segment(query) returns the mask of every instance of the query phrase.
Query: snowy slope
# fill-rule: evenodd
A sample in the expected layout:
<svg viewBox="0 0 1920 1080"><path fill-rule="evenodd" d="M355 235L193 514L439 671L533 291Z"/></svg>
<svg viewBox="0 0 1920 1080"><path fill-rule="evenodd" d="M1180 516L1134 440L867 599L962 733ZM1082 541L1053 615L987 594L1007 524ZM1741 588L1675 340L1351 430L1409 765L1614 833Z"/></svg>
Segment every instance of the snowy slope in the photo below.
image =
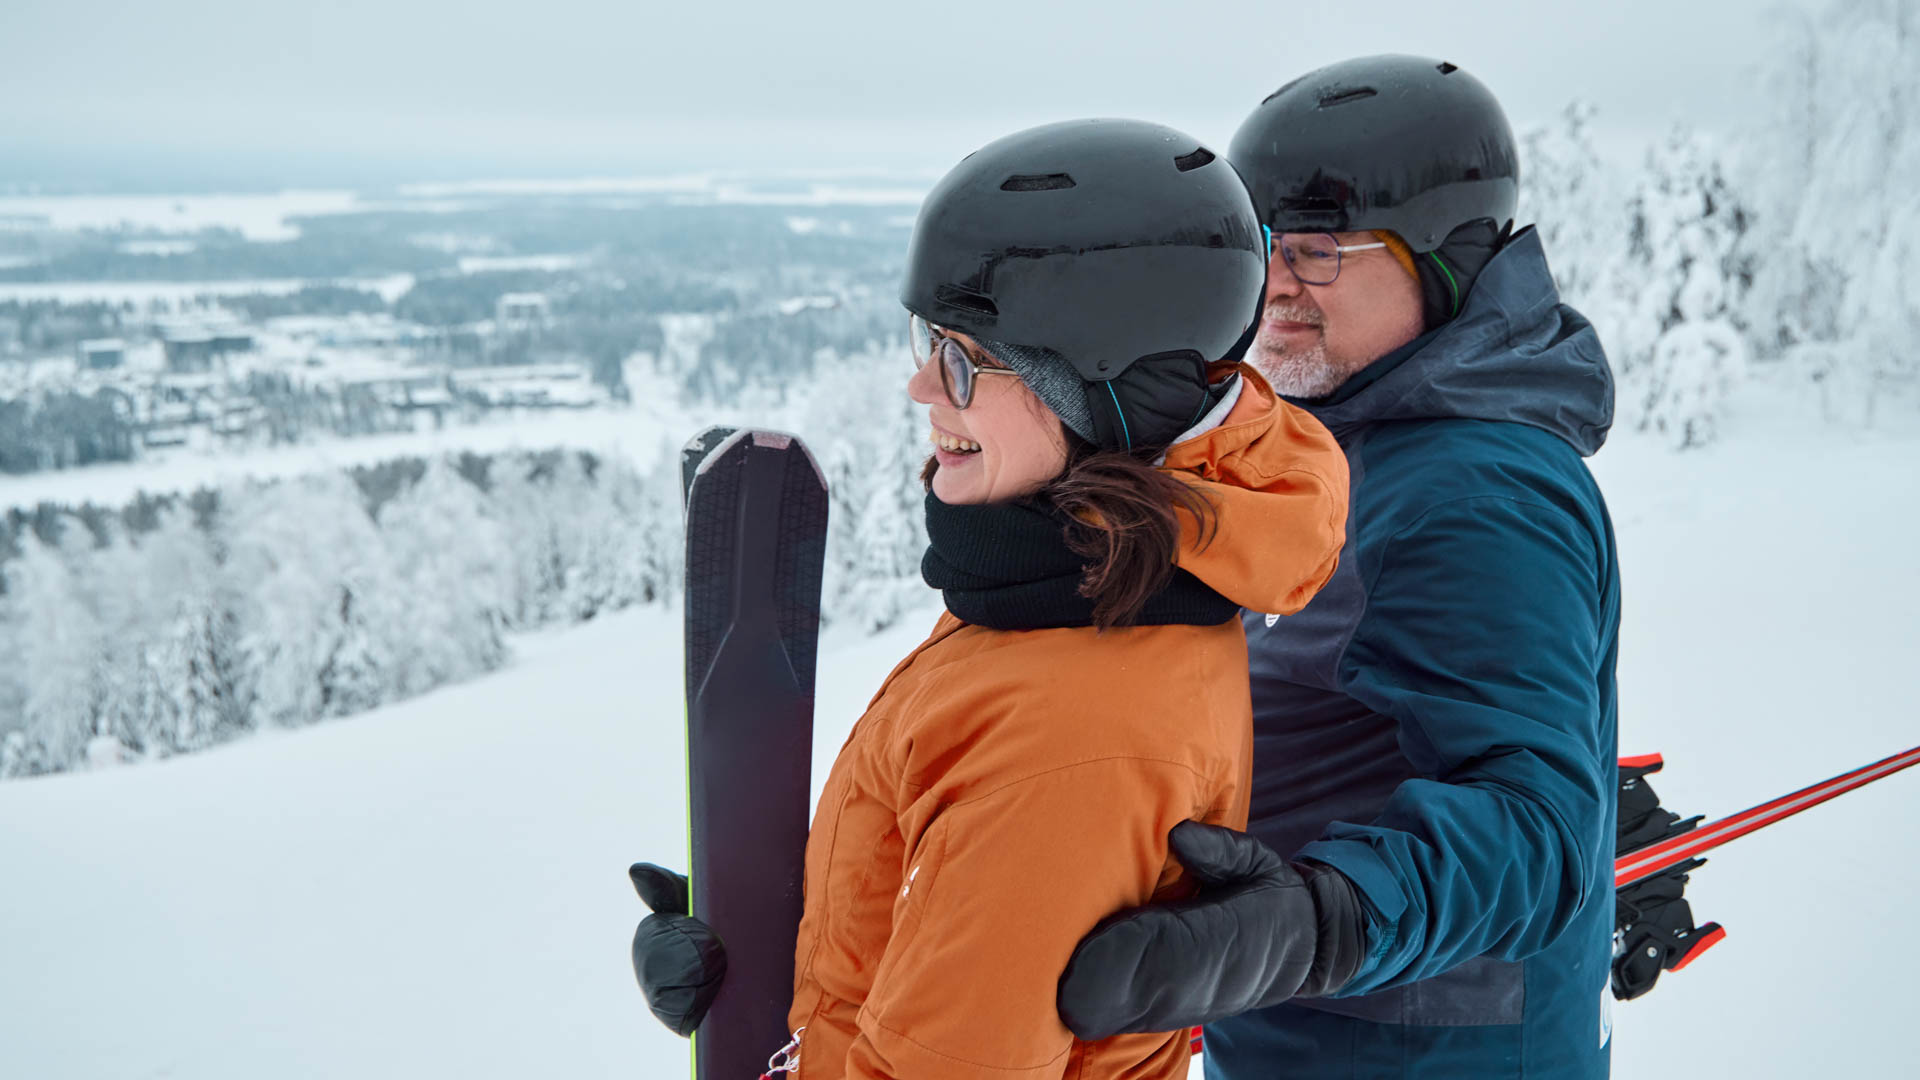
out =
<svg viewBox="0 0 1920 1080"><path fill-rule="evenodd" d="M1813 424L1810 405L1755 386L1721 445L1677 456L1629 439L1606 449L1594 465L1613 507L1622 560L1621 744L1623 753L1663 752L1668 765L1653 783L1668 808L1717 818L1920 743L1920 710L1912 692L1913 661L1920 648L1920 564L1912 555L1920 518L1920 438L1908 433L1840 432ZM1915 1075L1906 1025L1917 1000L1912 971L1920 965L1920 927L1909 915L1920 886L1920 770L1911 770L1739 841L1711 857L1687 892L1697 919L1723 922L1729 938L1692 968L1663 978L1653 996L1616 1007L1615 1075L1626 1077L1887 1077Z"/></svg>
<svg viewBox="0 0 1920 1080"><path fill-rule="evenodd" d="M623 954L639 907L623 877L632 858L679 859L684 849L677 617L651 609L517 641L518 661L503 673L371 713L149 766L0 785L0 1074L25 1077L678 1077L685 1047L646 1016ZM1734 426L1723 445L1684 455L1623 439L1596 461L1619 528L1628 604L1622 663L1623 751L1663 750L1670 765L1656 786L1671 807L1719 816L1920 741L1905 689L1920 624L1920 575L1908 539L1920 524L1919 437L1835 433L1770 422ZM1908 969L1920 962L1920 928L1902 916L1920 885L1920 775L1903 774L1725 849L1695 880L1696 914L1728 925L1730 940L1645 1000L1616 1009L1616 1075L1631 1077L1897 1076L1907 1072ZM931 623L932 607L883 636L826 640L815 783L878 681Z"/></svg>

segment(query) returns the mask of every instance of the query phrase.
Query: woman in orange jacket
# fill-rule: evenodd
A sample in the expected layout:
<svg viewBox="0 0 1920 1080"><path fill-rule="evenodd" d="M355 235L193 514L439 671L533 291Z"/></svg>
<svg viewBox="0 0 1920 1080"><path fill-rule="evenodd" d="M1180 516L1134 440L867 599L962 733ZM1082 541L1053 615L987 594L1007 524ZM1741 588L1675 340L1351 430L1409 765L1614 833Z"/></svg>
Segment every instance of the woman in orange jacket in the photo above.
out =
<svg viewBox="0 0 1920 1080"><path fill-rule="evenodd" d="M1342 544L1347 474L1334 438L1239 362L1257 326L1268 253L1250 198L1227 163L1173 130L1131 121L1080 121L1028 130L978 150L934 187L916 222L904 291L918 368L907 390L931 412L925 575L948 606L929 638L893 670L848 738L823 789L807 845L805 908L797 942L790 1070L802 1079L1184 1078L1189 1050L1184 1031L1077 1042L1055 1011L1055 985L1077 941L1110 913L1193 890L1167 843L1170 828L1189 819L1238 828L1246 824L1252 724L1240 609L1294 613L1329 579Z"/></svg>

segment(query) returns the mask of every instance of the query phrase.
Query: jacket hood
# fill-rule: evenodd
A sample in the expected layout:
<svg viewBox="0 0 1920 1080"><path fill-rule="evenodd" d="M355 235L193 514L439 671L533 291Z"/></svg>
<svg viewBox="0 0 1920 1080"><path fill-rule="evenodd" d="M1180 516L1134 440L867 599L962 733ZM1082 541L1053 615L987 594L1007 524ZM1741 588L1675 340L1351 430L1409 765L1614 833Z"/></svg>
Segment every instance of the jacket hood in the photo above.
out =
<svg viewBox="0 0 1920 1080"><path fill-rule="evenodd" d="M1486 265L1469 292L1465 308L1457 317L1362 371L1328 398L1299 402L1337 434L1380 421L1456 418L1516 422L1542 429L1562 438L1585 457L1594 454L1604 442L1613 419L1614 385L1609 364L1594 328L1579 312L1561 302L1537 234L1531 227L1518 234Z"/></svg>
<svg viewBox="0 0 1920 1080"><path fill-rule="evenodd" d="M1348 479L1346 456L1330 432L1306 410L1281 400L1259 374L1244 362L1237 369L1243 385L1239 398L1222 424L1169 448L1162 468L1181 475L1200 490L1215 508L1215 530L1202 536L1198 523L1182 510L1182 544L1175 563L1236 604L1263 613L1290 614L1303 608L1332 575L1345 539Z"/></svg>

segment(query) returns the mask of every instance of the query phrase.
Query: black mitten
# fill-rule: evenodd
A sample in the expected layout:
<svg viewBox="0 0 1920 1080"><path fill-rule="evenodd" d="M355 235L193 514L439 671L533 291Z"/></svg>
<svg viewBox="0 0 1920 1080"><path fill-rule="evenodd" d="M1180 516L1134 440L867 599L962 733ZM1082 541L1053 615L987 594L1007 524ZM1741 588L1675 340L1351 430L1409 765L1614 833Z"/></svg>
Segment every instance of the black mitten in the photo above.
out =
<svg viewBox="0 0 1920 1080"><path fill-rule="evenodd" d="M1338 872L1315 863L1290 863L1246 833L1189 821L1175 826L1168 836L1171 850L1202 887L1197 899L1134 909L1106 919L1078 945L1059 983L1057 1005L1064 1024L1080 1038L1093 1041L1120 1033L1174 1031L1304 996L1320 996L1336 991L1355 975L1365 954L1366 916L1352 885Z"/></svg>
<svg viewBox="0 0 1920 1080"><path fill-rule="evenodd" d="M688 915L688 885L686 877L649 863L634 863L628 873L636 891L653 913L639 923L631 946L635 974L651 1011L661 1023L681 1036L689 1036L703 1020L722 984L727 966L724 946L710 926Z"/></svg>

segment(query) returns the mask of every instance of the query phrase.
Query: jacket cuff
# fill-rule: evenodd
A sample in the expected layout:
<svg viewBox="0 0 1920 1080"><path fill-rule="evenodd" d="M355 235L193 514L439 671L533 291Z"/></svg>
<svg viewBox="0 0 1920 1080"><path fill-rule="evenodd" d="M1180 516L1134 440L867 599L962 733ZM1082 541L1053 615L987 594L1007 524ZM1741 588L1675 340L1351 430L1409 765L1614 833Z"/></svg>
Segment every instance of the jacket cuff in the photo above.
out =
<svg viewBox="0 0 1920 1080"><path fill-rule="evenodd" d="M1319 863L1297 862L1292 866L1304 879L1315 904L1317 940L1315 956L1308 974L1295 997L1319 997L1336 993L1349 983L1358 972L1367 955L1368 919L1364 906L1351 882L1338 871Z"/></svg>

